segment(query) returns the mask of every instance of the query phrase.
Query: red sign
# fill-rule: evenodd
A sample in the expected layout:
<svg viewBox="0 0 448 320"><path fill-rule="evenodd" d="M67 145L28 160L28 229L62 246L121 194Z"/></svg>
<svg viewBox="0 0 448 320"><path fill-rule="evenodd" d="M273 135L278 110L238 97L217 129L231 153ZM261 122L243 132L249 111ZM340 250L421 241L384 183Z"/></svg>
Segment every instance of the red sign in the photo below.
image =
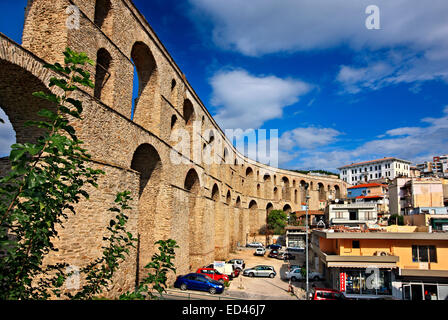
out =
<svg viewBox="0 0 448 320"><path fill-rule="evenodd" d="M346 290L346 273L341 272L340 275L340 287L339 289L341 292L345 292Z"/></svg>

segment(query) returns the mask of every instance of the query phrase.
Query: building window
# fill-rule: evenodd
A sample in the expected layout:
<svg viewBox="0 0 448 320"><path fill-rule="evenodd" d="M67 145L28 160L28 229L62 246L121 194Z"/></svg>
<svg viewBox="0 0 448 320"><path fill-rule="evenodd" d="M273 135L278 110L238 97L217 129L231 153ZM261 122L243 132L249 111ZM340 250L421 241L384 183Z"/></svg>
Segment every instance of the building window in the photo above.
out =
<svg viewBox="0 0 448 320"><path fill-rule="evenodd" d="M360 249L360 241L358 240L353 240L352 243L352 248L355 249Z"/></svg>
<svg viewBox="0 0 448 320"><path fill-rule="evenodd" d="M356 211L350 211L349 214L350 220L358 220L358 215Z"/></svg>
<svg viewBox="0 0 448 320"><path fill-rule="evenodd" d="M437 263L437 257L436 248L435 246L431 246L413 245L412 248L412 258L413 262L428 262Z"/></svg>

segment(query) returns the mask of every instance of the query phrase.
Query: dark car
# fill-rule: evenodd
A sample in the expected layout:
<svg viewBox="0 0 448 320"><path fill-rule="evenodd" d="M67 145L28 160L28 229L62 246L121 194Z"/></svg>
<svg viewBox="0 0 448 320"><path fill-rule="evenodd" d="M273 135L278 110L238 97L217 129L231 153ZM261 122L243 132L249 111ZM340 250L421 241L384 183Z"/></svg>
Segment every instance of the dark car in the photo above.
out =
<svg viewBox="0 0 448 320"><path fill-rule="evenodd" d="M278 250L282 249L282 246L277 244L270 244L272 245L268 245L266 248L274 250Z"/></svg>
<svg viewBox="0 0 448 320"><path fill-rule="evenodd" d="M268 255L269 258L277 258L278 254L279 254L277 250L271 250L271 251Z"/></svg>
<svg viewBox="0 0 448 320"><path fill-rule="evenodd" d="M283 254L283 257L284 261L295 260L296 257L294 257L296 256L288 252L287 252Z"/></svg>
<svg viewBox="0 0 448 320"><path fill-rule="evenodd" d="M202 274L195 273L191 273L183 276L179 276L174 284L174 288L179 288L182 290L190 290L207 291L212 294L218 293L222 293L224 290L224 285L221 283L212 279L209 277Z"/></svg>

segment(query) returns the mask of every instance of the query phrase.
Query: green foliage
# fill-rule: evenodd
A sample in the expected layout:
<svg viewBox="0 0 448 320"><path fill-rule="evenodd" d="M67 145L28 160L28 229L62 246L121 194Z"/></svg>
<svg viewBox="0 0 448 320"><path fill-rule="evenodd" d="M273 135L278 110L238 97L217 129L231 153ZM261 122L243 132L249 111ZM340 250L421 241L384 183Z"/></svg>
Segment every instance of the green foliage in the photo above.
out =
<svg viewBox="0 0 448 320"><path fill-rule="evenodd" d="M159 253L154 254L150 263L144 267L149 270L145 279L139 285L134 292L128 292L120 296L120 300L144 300L148 299L153 300L159 299L166 290L167 284L167 274L171 271L176 272L173 261L175 257L175 249L178 247L175 240L170 239L165 241L161 240L155 243L158 247Z"/></svg>
<svg viewBox="0 0 448 320"><path fill-rule="evenodd" d="M396 214L394 214L390 216L388 220L388 225L398 225L403 226L404 224L404 217L400 215Z"/></svg>
<svg viewBox="0 0 448 320"><path fill-rule="evenodd" d="M267 220L267 227L270 232L272 232L277 235L281 235L284 234L286 225L287 225L287 219L288 219L287 215L284 211L280 210L272 210L269 214Z"/></svg>
<svg viewBox="0 0 448 320"><path fill-rule="evenodd" d="M64 263L42 266L43 259L51 252L57 251L52 242L58 238L58 228L62 227L70 212L75 213L74 205L83 199L89 199L89 195L84 188L90 186L97 187L97 180L104 172L87 167L91 156L82 147L82 141L78 139L74 128L70 123L70 119L81 119L82 103L70 96L82 86L94 87L88 72L84 70L85 65L94 63L83 53L77 53L67 48L65 52L65 67L57 64L44 66L64 76L60 78L51 77L49 86L59 88L60 95L44 92L37 92L32 95L48 102L49 108L40 110L38 114L46 120L30 122L26 126L37 126L45 132L35 143L14 144L10 154L11 172L0 181L0 299L47 299L52 296L80 299L91 299L95 295L101 293L110 283L113 275L135 240L124 228L128 219L124 212L128 210L129 192L119 193L115 202L117 206L109 210L116 215L111 221L108 229L110 236L104 238L103 256L80 270L85 275L86 285L74 296L63 292L64 282L74 273L66 271L68 265Z"/></svg>

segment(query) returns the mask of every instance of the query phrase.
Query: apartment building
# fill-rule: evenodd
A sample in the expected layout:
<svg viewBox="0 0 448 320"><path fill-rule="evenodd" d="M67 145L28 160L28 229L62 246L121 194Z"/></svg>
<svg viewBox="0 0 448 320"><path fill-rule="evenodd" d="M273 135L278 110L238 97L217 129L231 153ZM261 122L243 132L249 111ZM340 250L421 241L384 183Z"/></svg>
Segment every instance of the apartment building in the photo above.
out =
<svg viewBox="0 0 448 320"><path fill-rule="evenodd" d="M392 226L377 231L369 230L365 231L353 229L336 229L312 230L309 258L314 270L322 273L325 277L329 286L345 293L346 297L357 298L377 298L387 296L407 300L448 300L448 232L433 233L422 231L417 227L397 226Z"/></svg>
<svg viewBox="0 0 448 320"><path fill-rule="evenodd" d="M357 163L353 163L339 168L341 179L348 183L353 185L379 180L392 180L398 177L410 177L410 172L411 162L396 158L390 157L381 159L380 159Z"/></svg>
<svg viewBox="0 0 448 320"><path fill-rule="evenodd" d="M439 156L433 157L433 161L428 161L421 163L416 166L418 170L420 170L422 176L427 177L444 177L448 178L448 155L442 155L444 156Z"/></svg>
<svg viewBox="0 0 448 320"><path fill-rule="evenodd" d="M381 213L389 213L388 185L384 184L376 183L371 183L367 184L362 184L351 187L347 189L347 197L348 199L358 203L361 202L368 202L377 204L378 212Z"/></svg>

